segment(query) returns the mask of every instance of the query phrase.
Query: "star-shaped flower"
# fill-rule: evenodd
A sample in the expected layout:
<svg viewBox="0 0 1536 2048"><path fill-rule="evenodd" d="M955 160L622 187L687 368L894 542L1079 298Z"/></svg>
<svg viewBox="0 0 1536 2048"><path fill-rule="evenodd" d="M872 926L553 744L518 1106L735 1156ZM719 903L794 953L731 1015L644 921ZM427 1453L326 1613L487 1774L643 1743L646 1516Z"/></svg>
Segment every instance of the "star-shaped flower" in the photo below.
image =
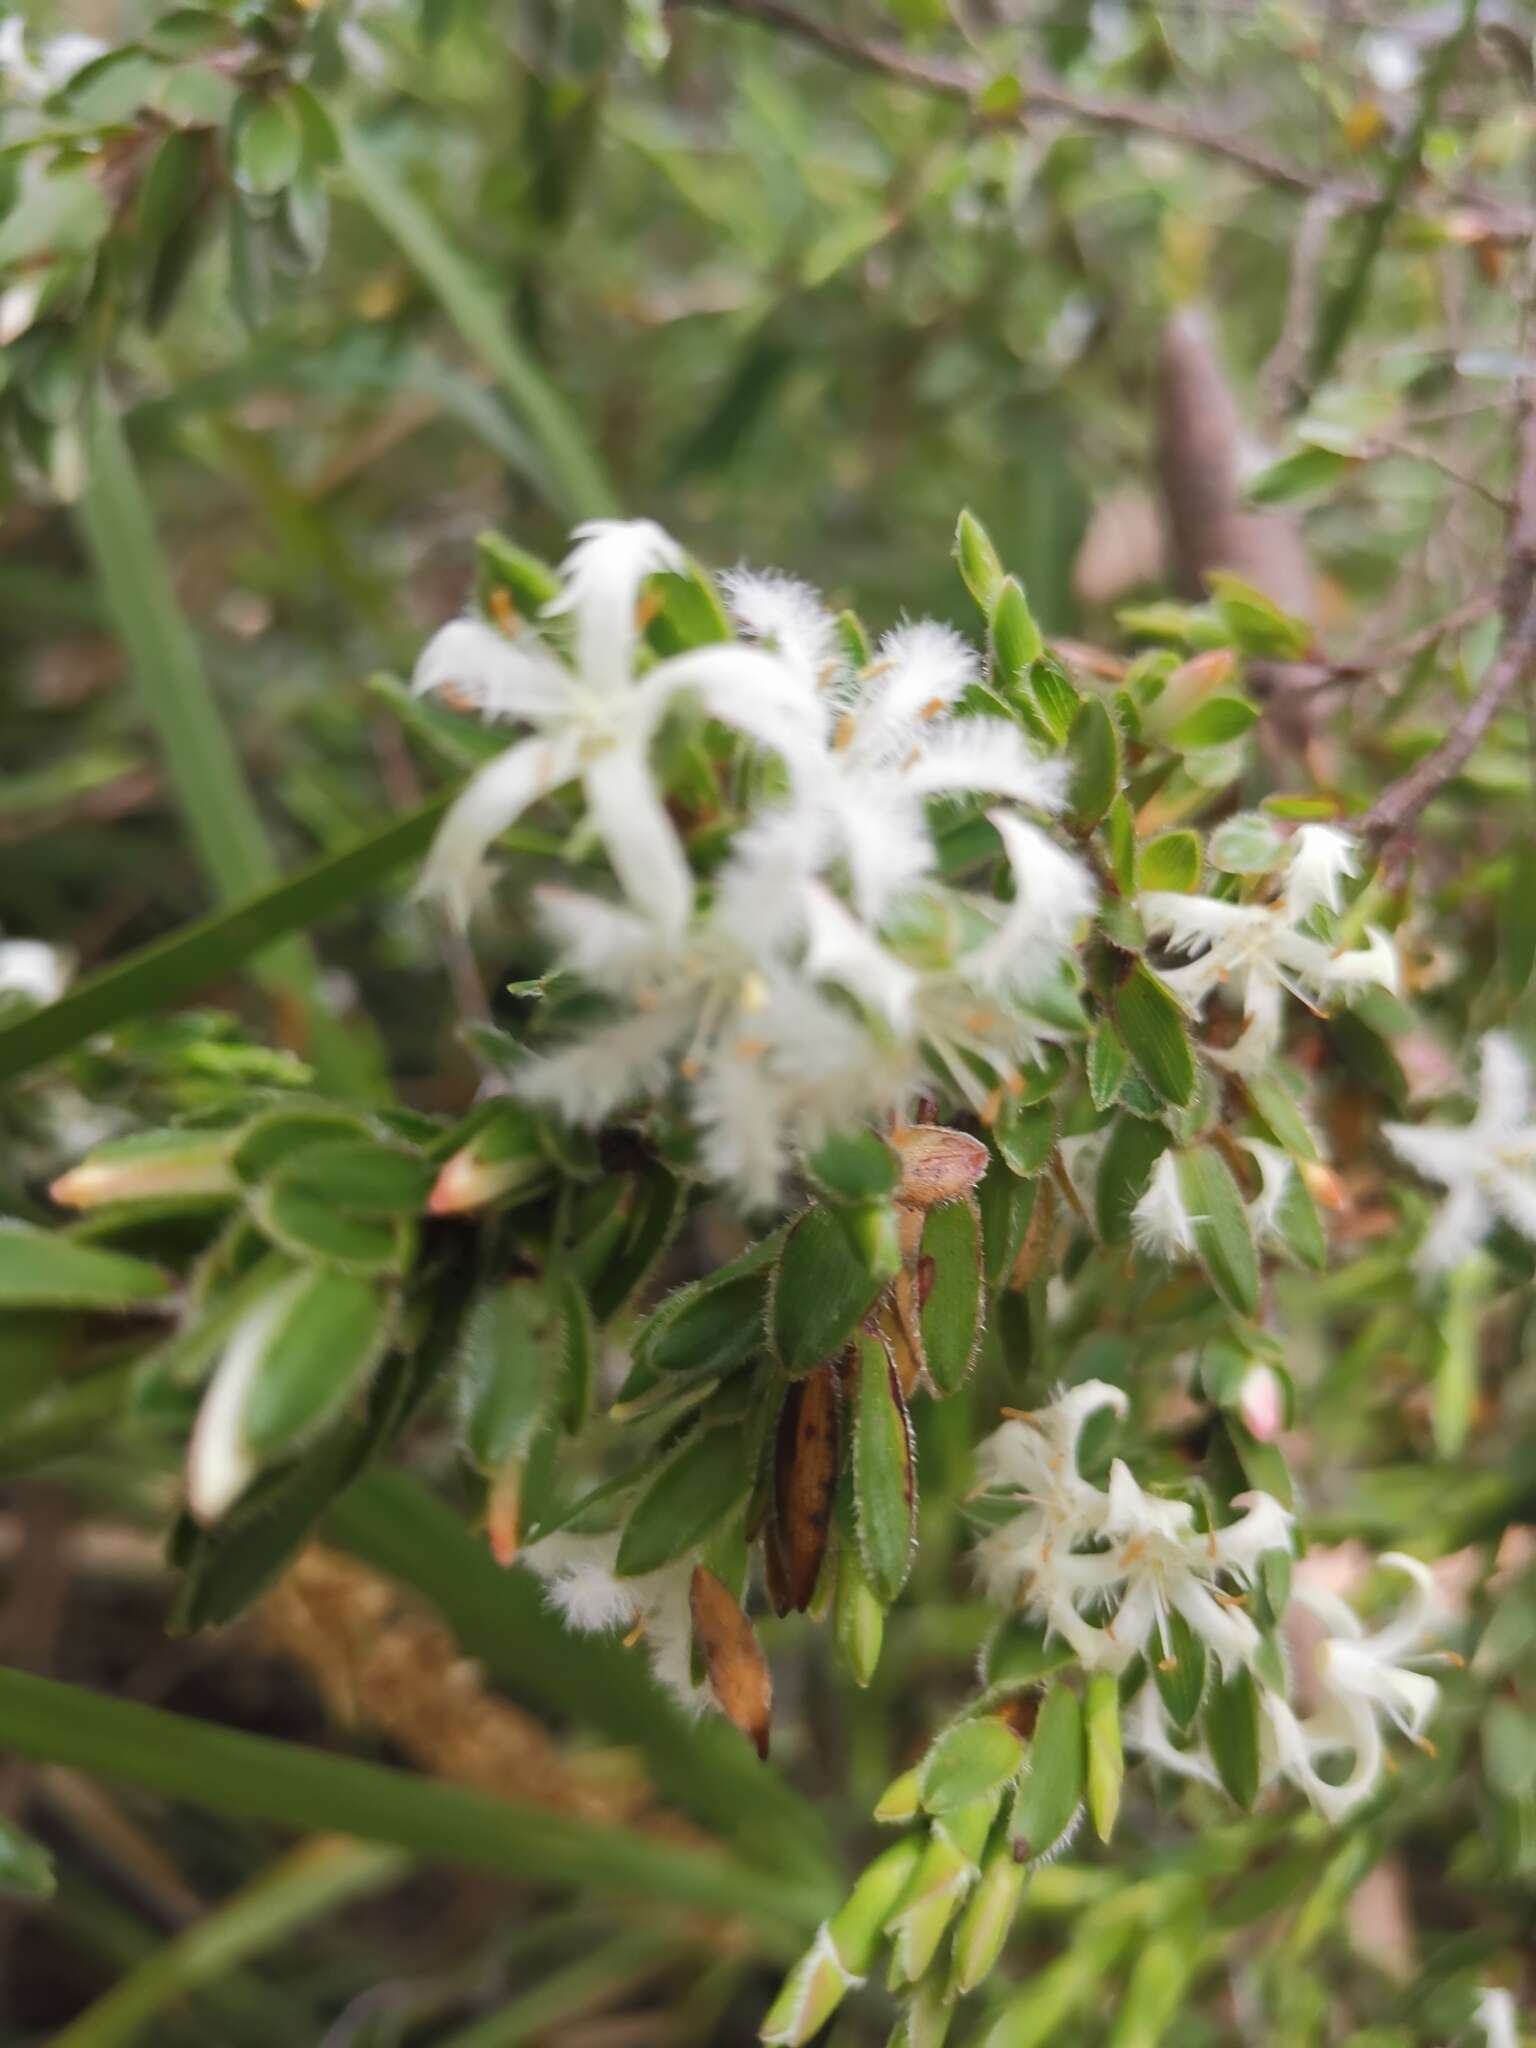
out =
<svg viewBox="0 0 1536 2048"><path fill-rule="evenodd" d="M1536 1123L1531 1120L1531 1073L1512 1040L1503 1033L1490 1033L1481 1041L1481 1070L1478 1107L1471 1122L1461 1126L1414 1126L1392 1123L1382 1127L1395 1152L1419 1173L1447 1190L1447 1196L1420 1250L1429 1270L1442 1271L1467 1257L1501 1218L1527 1239L1536 1243Z"/></svg>

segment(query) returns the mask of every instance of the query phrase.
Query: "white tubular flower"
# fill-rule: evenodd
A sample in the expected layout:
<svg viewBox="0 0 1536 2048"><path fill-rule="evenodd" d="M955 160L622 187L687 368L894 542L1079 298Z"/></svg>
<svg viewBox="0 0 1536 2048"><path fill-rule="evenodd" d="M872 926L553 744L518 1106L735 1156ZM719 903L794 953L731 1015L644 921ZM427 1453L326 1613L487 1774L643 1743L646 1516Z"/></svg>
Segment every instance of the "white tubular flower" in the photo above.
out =
<svg viewBox="0 0 1536 2048"><path fill-rule="evenodd" d="M547 611L572 617L575 666L568 666L533 634L512 641L481 620L459 620L444 628L422 653L413 686L418 692L456 686L489 716L529 726L532 733L481 769L448 813L429 857L422 885L463 922L474 905L488 849L534 802L579 778L591 822L628 897L664 934L680 934L693 907L693 882L682 847L652 780L648 748L673 700L691 695L708 714L796 762L810 763L821 746L824 712L793 667L764 651L735 644L702 646L635 674L640 647L637 602L646 576L683 565L679 548L652 522L599 521L578 529L577 544L564 564L565 587Z"/></svg>
<svg viewBox="0 0 1536 2048"><path fill-rule="evenodd" d="M1381 1774L1385 1752L1378 1717L1384 1716L1420 1747L1430 1747L1424 1733L1438 1699L1438 1685L1429 1675L1406 1668L1407 1659L1422 1661L1435 1653L1426 1649L1427 1623L1433 1603L1433 1579L1426 1565L1402 1553L1388 1553L1379 1562L1409 1578L1411 1589L1398 1614L1375 1633L1367 1633L1354 1611L1339 1597L1299 1584L1291 1597L1311 1611L1328 1631L1316 1652L1316 1679L1324 1702L1318 1711L1302 1720L1280 1696L1267 1692L1262 1696L1273 1739L1277 1771L1297 1783L1324 1816L1337 1821L1370 1796ZM1343 1781L1331 1784L1316 1771L1316 1758L1346 1754L1352 1759Z"/></svg>
<svg viewBox="0 0 1536 2048"><path fill-rule="evenodd" d="M1144 1683L1122 1715L1122 1737L1126 1747L1174 1775L1220 1790L1220 1777L1202 1744L1197 1743L1186 1749L1179 1748L1174 1741L1173 1731L1155 1684Z"/></svg>
<svg viewBox="0 0 1536 2048"><path fill-rule="evenodd" d="M185 1491L191 1513L204 1524L219 1520L256 1477L258 1466L246 1442L244 1422L247 1405L270 1341L308 1278L301 1270L277 1282L248 1309L235 1326L202 1399L189 1441Z"/></svg>
<svg viewBox="0 0 1536 2048"><path fill-rule="evenodd" d="M1471 1123L1459 1127L1386 1124L1383 1132L1396 1152L1421 1175L1447 1189L1447 1196L1421 1248L1428 1269L1445 1270L1469 1256L1500 1217L1529 1241L1536 1242L1536 1124L1531 1117L1531 1072L1511 1039L1502 1033L1490 1033L1481 1041L1481 1070L1478 1105Z"/></svg>
<svg viewBox="0 0 1536 2048"><path fill-rule="evenodd" d="M40 940L0 940L0 998L13 994L41 1007L54 1002L63 995L71 977L70 958L64 951Z"/></svg>
<svg viewBox="0 0 1536 2048"><path fill-rule="evenodd" d="M1189 1503L1153 1497L1140 1487L1123 1461L1114 1461L1107 1492L1093 1487L1076 1472L1075 1449L1084 1419L1095 1408L1124 1400L1104 1384L1090 1381L1023 1423L1005 1425L980 1450L981 1471L993 1484L1030 1502L1024 1512L983 1539L977 1554L990 1597L1012 1600L1066 1640L1088 1669L1123 1670L1138 1653L1153 1659L1171 1654L1170 1618L1176 1611L1212 1650L1225 1673L1251 1661L1262 1641L1256 1627L1221 1581L1249 1584L1265 1551L1289 1547L1290 1516L1269 1495L1246 1494L1241 1519L1225 1528L1197 1531Z"/></svg>
<svg viewBox="0 0 1536 2048"><path fill-rule="evenodd" d="M586 1536L557 1531L523 1548L518 1561L529 1565L545 1583L546 1596L573 1632L597 1634L620 1628L641 1630L655 1678L691 1713L701 1713L711 1700L707 1687L693 1683L690 1585L696 1559L690 1555L643 1576L619 1578L614 1571L619 1541L618 1533Z"/></svg>
<svg viewBox="0 0 1536 2048"><path fill-rule="evenodd" d="M1312 1009L1367 983L1397 989L1399 964L1387 935L1370 928L1365 948L1340 951L1298 928L1299 921L1322 903L1333 904L1353 848L1346 836L1324 827L1308 827L1299 833L1283 896L1271 904L1243 904L1174 892L1147 892L1137 900L1150 932L1165 937L1174 951L1199 956L1162 976L1189 1009L1197 1012L1215 987L1229 982L1244 1001L1245 1026L1236 1044L1218 1058L1239 1073L1260 1069L1280 1046L1283 995L1287 990Z"/></svg>

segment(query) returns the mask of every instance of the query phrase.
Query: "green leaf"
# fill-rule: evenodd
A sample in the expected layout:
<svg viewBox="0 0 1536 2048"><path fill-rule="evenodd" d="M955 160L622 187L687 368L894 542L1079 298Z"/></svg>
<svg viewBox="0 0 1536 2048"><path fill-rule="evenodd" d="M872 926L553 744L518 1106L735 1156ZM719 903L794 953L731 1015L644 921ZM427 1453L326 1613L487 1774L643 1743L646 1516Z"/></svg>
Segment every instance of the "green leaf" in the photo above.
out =
<svg viewBox="0 0 1536 2048"><path fill-rule="evenodd" d="M275 196L295 177L303 162L303 133L295 112L284 95L246 92L237 103L232 117L229 150L234 177L241 189L257 198Z"/></svg>
<svg viewBox="0 0 1536 2048"><path fill-rule="evenodd" d="M466 1451L480 1471L491 1477L522 1466L557 1397L564 1358L563 1322L544 1285L520 1278L481 1290L466 1319L457 1360L459 1409Z"/></svg>
<svg viewBox="0 0 1536 2048"><path fill-rule="evenodd" d="M1032 665L1027 676L1027 696L1045 736L1057 747L1067 743L1083 700L1060 662L1047 650Z"/></svg>
<svg viewBox="0 0 1536 2048"><path fill-rule="evenodd" d="M881 1291L887 1276L872 1272L857 1255L836 1213L818 1205L806 1211L791 1227L775 1273L769 1310L769 1333L773 1352L783 1369L793 1377L809 1372L843 1350Z"/></svg>
<svg viewBox="0 0 1536 2048"><path fill-rule="evenodd" d="M1269 1136L1293 1157L1314 1162L1318 1157L1317 1148L1296 1095L1289 1083L1293 1070L1283 1065L1270 1072L1243 1075L1242 1083L1255 1112L1267 1127Z"/></svg>
<svg viewBox="0 0 1536 2048"><path fill-rule="evenodd" d="M268 1338L241 1417L242 1434L259 1459L269 1460L314 1435L340 1412L355 1389L367 1380L386 1350L393 1330L393 1299L375 1282L334 1269L316 1269L299 1276L291 1286L281 1320Z"/></svg>
<svg viewBox="0 0 1536 2048"><path fill-rule="evenodd" d="M62 1235L7 1222L0 1226L0 1310L44 1308L114 1311L161 1299L171 1291L171 1276L143 1261L75 1242Z"/></svg>
<svg viewBox="0 0 1536 2048"><path fill-rule="evenodd" d="M326 1141L303 1147L280 1169L279 1178L286 1187L301 1189L355 1215L371 1217L413 1216L421 1212L435 1176L434 1167L415 1154L368 1139Z"/></svg>
<svg viewBox="0 0 1536 2048"><path fill-rule="evenodd" d="M1270 818L1260 812L1250 811L1235 815L1216 826L1210 836L1208 852L1212 865L1223 872L1239 874L1268 872L1276 866L1284 855L1286 842Z"/></svg>
<svg viewBox="0 0 1536 2048"><path fill-rule="evenodd" d="M0 1896L35 1902L44 1902L54 1895L57 1883L52 1854L4 1815L0 1815Z"/></svg>
<svg viewBox="0 0 1536 2048"><path fill-rule="evenodd" d="M510 599L516 613L523 619L535 619L561 594L562 584L558 571L495 530L483 530L475 541L477 565L477 597L482 610L489 611L494 594L501 591Z"/></svg>
<svg viewBox="0 0 1536 2048"><path fill-rule="evenodd" d="M953 550L953 554L967 588L985 617L990 618L1003 584L1004 574L1000 560L987 532L967 508L959 514Z"/></svg>
<svg viewBox="0 0 1536 2048"><path fill-rule="evenodd" d="M1231 696L1215 696L1209 698L1173 728L1168 737L1169 746L1181 751L1220 746L1239 738L1253 725L1258 716L1257 708L1246 700Z"/></svg>
<svg viewBox="0 0 1536 2048"><path fill-rule="evenodd" d="M1194 1057L1188 1038L1184 1014L1175 996L1139 959L1113 994L1111 1005L1114 1019L1141 1076L1163 1101L1176 1107L1186 1107L1193 1096L1195 1081Z"/></svg>
<svg viewBox="0 0 1536 2048"><path fill-rule="evenodd" d="M872 1128L854 1127L831 1133L806 1160L809 1173L822 1193L833 1202L865 1203L893 1195L901 1179L901 1163L893 1147Z"/></svg>
<svg viewBox="0 0 1536 2048"><path fill-rule="evenodd" d="M1326 1270L1328 1263L1328 1243L1317 1208L1302 1176L1293 1166L1276 1213L1275 1227L1286 1245L1304 1265L1318 1272Z"/></svg>
<svg viewBox="0 0 1536 2048"><path fill-rule="evenodd" d="M985 1278L988 1288L997 1289L1003 1287L1022 1247L1034 1209L1038 1185L1037 1180L1020 1180L998 1156L994 1156L976 1194L982 1221Z"/></svg>
<svg viewBox="0 0 1536 2048"><path fill-rule="evenodd" d="M256 1185L306 1150L363 1138L368 1128L364 1116L318 1103L273 1109L254 1118L236 1135L229 1160L237 1176L248 1185Z"/></svg>
<svg viewBox="0 0 1536 2048"><path fill-rule="evenodd" d="M1190 1627L1182 1614L1176 1609L1169 1612L1166 1622L1168 1652L1159 1656L1155 1640L1148 1646L1154 1682L1170 1719L1181 1733L1187 1732L1194 1720L1204 1695L1208 1661L1205 1643Z"/></svg>
<svg viewBox="0 0 1536 2048"><path fill-rule="evenodd" d="M988 1687L1024 1687L1076 1662L1075 1653L1060 1635L1047 1636L1044 1626L1020 1614L1006 1616L992 1637L985 1651L984 1674Z"/></svg>
<svg viewBox="0 0 1536 2048"><path fill-rule="evenodd" d="M1125 794L1121 792L1116 795L1106 815L1103 828L1115 883L1122 894L1128 897L1132 895L1136 886L1137 850L1135 814Z"/></svg>
<svg viewBox="0 0 1536 2048"><path fill-rule="evenodd" d="M1115 1673L1101 1670L1086 1674L1084 1698L1087 1797L1090 1817L1099 1840L1107 1843L1112 1835L1118 1812L1125 1771L1120 1712L1119 1684Z"/></svg>
<svg viewBox="0 0 1536 2048"><path fill-rule="evenodd" d="M1122 765L1120 734L1110 711L1102 698L1084 695L1077 708L1066 740L1069 765L1068 816L1073 829L1082 834L1091 830L1105 814L1119 790Z"/></svg>
<svg viewBox="0 0 1536 2048"><path fill-rule="evenodd" d="M1254 1806L1260 1785L1260 1713L1258 1692L1251 1672L1241 1667L1231 1678L1216 1678L1205 1705L1202 1722L1207 1747L1222 1784L1236 1803L1246 1811Z"/></svg>
<svg viewBox="0 0 1536 2048"><path fill-rule="evenodd" d="M724 1426L697 1430L659 1470L632 1510L621 1537L615 1569L620 1577L644 1575L699 1547L745 1500L751 1483L741 1430Z"/></svg>
<svg viewBox="0 0 1536 2048"><path fill-rule="evenodd" d="M984 1309L981 1216L973 1197L929 1210L922 1229L920 1259L932 1263L927 1295L919 1312L926 1370L941 1396L956 1392L969 1371L980 1342Z"/></svg>
<svg viewBox="0 0 1536 2048"><path fill-rule="evenodd" d="M1449 1273L1435 1337L1435 1364L1431 1403L1431 1425L1436 1451L1442 1459L1453 1459L1461 1453L1469 1433L1477 1401L1481 1361L1481 1344L1484 1313L1496 1282L1497 1270L1489 1256L1479 1253L1466 1259Z"/></svg>
<svg viewBox="0 0 1536 2048"><path fill-rule="evenodd" d="M988 1714L963 1720L940 1736L928 1751L921 1768L920 1800L927 1812L937 1816L1000 1793L1020 1772L1026 1751L1021 1737L999 1717Z"/></svg>
<svg viewBox="0 0 1536 2048"><path fill-rule="evenodd" d="M1048 1854L1070 1826L1082 1800L1086 1782L1086 1740L1081 1706L1077 1694L1063 1681L1050 1686L1041 1705L1029 1749L1028 1764L1014 1812L1014 1829L1025 1845L1032 1860Z"/></svg>
<svg viewBox="0 0 1536 2048"><path fill-rule="evenodd" d="M251 1203L251 1218L279 1248L302 1260L316 1259L358 1274L401 1274L407 1270L414 1252L414 1232L404 1219L366 1217L342 1212L314 1190L279 1179L258 1190Z"/></svg>
<svg viewBox="0 0 1536 2048"><path fill-rule="evenodd" d="M1235 645L1245 654L1284 660L1300 660L1313 645L1313 629L1307 621L1284 611L1256 587L1225 571L1210 571L1205 579L1213 597L1217 613Z"/></svg>
<svg viewBox="0 0 1536 2048"><path fill-rule="evenodd" d="M1254 504L1264 505L1290 503L1331 490L1355 466L1350 456L1330 448L1308 445L1298 449L1268 466L1249 483L1247 495Z"/></svg>
<svg viewBox="0 0 1536 2048"><path fill-rule="evenodd" d="M774 1261L783 1239L776 1233L724 1268L670 1296L641 1327L631 1347L634 1363L663 1373L696 1374L729 1372L765 1346L765 1317Z"/></svg>
<svg viewBox="0 0 1536 2048"><path fill-rule="evenodd" d="M681 1221L684 1191L679 1178L658 1166L634 1176L617 1238L597 1275L588 1282L588 1297L599 1325L608 1321L627 1305L655 1269Z"/></svg>
<svg viewBox="0 0 1536 2048"><path fill-rule="evenodd" d="M824 1902L802 1884L746 1865L716 1850L674 1844L651 1834L574 1817L509 1797L487 1798L482 1792L289 1742L256 1736L6 1669L0 1672L0 1743L24 1756L61 1764L175 1800L313 1833L322 1830L392 1843L431 1860L547 1886L565 1886L654 1904L662 1900L708 1912L740 1912L782 1943L787 1925L798 1939L814 1925Z"/></svg>
<svg viewBox="0 0 1536 2048"><path fill-rule="evenodd" d="M1138 886L1144 890L1189 893L1198 891L1202 870L1202 850L1198 833L1187 830L1165 832L1149 840L1141 847L1138 860Z"/></svg>
<svg viewBox="0 0 1536 2048"><path fill-rule="evenodd" d="M866 1572L878 1598L888 1606L897 1598L910 1571L916 1526L915 1450L909 1418L894 1365L881 1338L862 1333L857 1342L858 1372L852 1459L858 1542Z"/></svg>
<svg viewBox="0 0 1536 2048"><path fill-rule="evenodd" d="M1089 1049L1087 1072L1090 1095L1095 1108L1102 1110L1110 1107L1117 1098L1130 1067L1130 1055L1123 1041L1109 1019L1103 1019L1095 1030Z"/></svg>
<svg viewBox="0 0 1536 2048"><path fill-rule="evenodd" d="M1048 1101L1032 1103L1021 1102L1010 1096L1004 1102L993 1125L991 1135L996 1150L1013 1173L1022 1178L1031 1178L1044 1169L1055 1143L1056 1119L1054 1106Z"/></svg>
<svg viewBox="0 0 1536 2048"><path fill-rule="evenodd" d="M1178 1155L1177 1174L1180 1197L1191 1221L1198 1259L1223 1301L1241 1314L1252 1316L1258 1308L1259 1270L1249 1219L1239 1187L1224 1159L1212 1146L1201 1145Z"/></svg>
<svg viewBox="0 0 1536 2048"><path fill-rule="evenodd" d="M1010 684L1017 684L1025 679L1027 670L1043 653L1044 645L1039 629L1032 615L1022 585L1013 576L1005 576L998 585L990 611L989 628L995 671L1000 679Z"/></svg>

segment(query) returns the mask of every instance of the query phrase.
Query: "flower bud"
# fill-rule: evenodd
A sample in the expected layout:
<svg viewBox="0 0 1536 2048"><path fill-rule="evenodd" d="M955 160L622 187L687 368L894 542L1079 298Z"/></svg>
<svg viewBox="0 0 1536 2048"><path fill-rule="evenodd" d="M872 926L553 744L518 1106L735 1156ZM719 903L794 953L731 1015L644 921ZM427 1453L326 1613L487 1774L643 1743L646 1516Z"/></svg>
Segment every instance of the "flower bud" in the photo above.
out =
<svg viewBox="0 0 1536 2048"><path fill-rule="evenodd" d="M837 1647L857 1684L863 1688L871 1682L881 1655L885 1611L864 1570L856 1541L844 1541L838 1553L834 1610L834 1634Z"/></svg>
<svg viewBox="0 0 1536 2048"><path fill-rule="evenodd" d="M430 1215L461 1215L480 1210L512 1193L531 1194L551 1176L551 1166L541 1147L536 1121L523 1106L506 1101L498 1105L495 1114L442 1167L427 1201Z"/></svg>
<svg viewBox="0 0 1536 2048"><path fill-rule="evenodd" d="M877 1821L887 1824L903 1823L915 1817L919 1809L919 1792L922 1766L914 1766L893 1780L877 1802L873 1810L873 1816Z"/></svg>
<svg viewBox="0 0 1536 2048"><path fill-rule="evenodd" d="M758 2033L764 2044L783 2044L783 2048L799 2048L823 2027L850 1988L855 1988L860 1980L847 1973L834 1946L826 1923L822 1925L811 1945L786 1978Z"/></svg>
<svg viewBox="0 0 1536 2048"><path fill-rule="evenodd" d="M959 1199L971 1192L985 1175L989 1161L988 1148L977 1138L959 1131L932 1125L915 1125L893 1132L890 1141L901 1158L902 1172L896 1200L908 1206L925 1209Z"/></svg>
<svg viewBox="0 0 1536 2048"><path fill-rule="evenodd" d="M139 1135L102 1144L50 1186L50 1195L57 1204L78 1209L92 1209L114 1203L220 1195L236 1192L238 1184L228 1160L229 1142L227 1133L177 1130Z"/></svg>
<svg viewBox="0 0 1536 2048"><path fill-rule="evenodd" d="M874 1859L864 1870L847 1899L828 1925L839 1958L849 1972L861 1976L870 1967L889 1918L906 1896L926 1852L922 1836L910 1835L897 1842Z"/></svg>
<svg viewBox="0 0 1536 2048"><path fill-rule="evenodd" d="M998 1802L995 1796L957 1810L933 1824L907 1899L885 1927L894 1942L894 1977L914 1984L925 1974L957 1909L979 1875L980 1859Z"/></svg>
<svg viewBox="0 0 1536 2048"><path fill-rule="evenodd" d="M1247 1430L1259 1443L1273 1443L1284 1428L1286 1405L1285 1390L1277 1374L1267 1364L1255 1363L1247 1369L1240 1384L1238 1398L1238 1413Z"/></svg>
<svg viewBox="0 0 1536 2048"><path fill-rule="evenodd" d="M826 2022L847 1991L861 1984L878 1946L887 1919L908 1888L923 1851L920 1838L911 1837L893 1845L868 1866L833 1919L823 1924L811 1945L790 1972L759 2031L762 2042L795 2048L811 2038Z"/></svg>
<svg viewBox="0 0 1536 2048"><path fill-rule="evenodd" d="M889 2048L942 2048L954 2010L953 1998L935 1977L930 1976L915 1988L890 2036Z"/></svg>

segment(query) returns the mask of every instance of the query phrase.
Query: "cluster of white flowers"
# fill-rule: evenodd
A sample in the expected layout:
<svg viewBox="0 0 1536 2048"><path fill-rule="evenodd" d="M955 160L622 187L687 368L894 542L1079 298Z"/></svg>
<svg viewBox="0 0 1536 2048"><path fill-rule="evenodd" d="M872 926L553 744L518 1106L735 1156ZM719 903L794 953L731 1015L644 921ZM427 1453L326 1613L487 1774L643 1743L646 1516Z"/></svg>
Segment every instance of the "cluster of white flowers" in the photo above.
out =
<svg viewBox="0 0 1536 2048"><path fill-rule="evenodd" d="M1394 1619L1370 1635L1342 1599L1299 1585L1292 1596L1322 1624L1303 1714L1270 1682L1278 1666L1244 1603L1268 1552L1291 1552L1291 1515L1263 1492L1239 1497L1240 1519L1221 1529L1199 1530L1190 1503L1148 1495L1121 1460L1112 1464L1106 1490L1092 1485L1078 1470L1078 1444L1089 1417L1106 1407L1123 1414L1127 1397L1106 1382L1090 1381L1066 1391L1033 1416L1008 1419L978 1450L980 1476L986 1488L1024 1502L1020 1512L980 1541L977 1561L989 1596L1062 1636L1087 1669L1122 1672L1138 1655L1155 1665L1172 1655L1170 1620L1176 1613L1205 1645L1224 1677L1246 1668L1258 1684L1266 1779L1290 1778L1328 1818L1340 1818L1369 1795L1383 1769L1382 1715L1420 1742L1438 1696L1434 1679L1404 1666L1423 1657L1433 1584L1423 1563L1395 1552L1381 1560L1410 1580L1410 1596ZM1144 1685L1126 1715L1125 1734L1132 1747L1180 1775L1217 1784L1216 1768L1199 1744L1179 1746L1154 1685ZM1343 1778L1324 1777L1317 1766L1323 1758L1350 1760Z"/></svg>
<svg viewBox="0 0 1536 2048"><path fill-rule="evenodd" d="M1444 1271L1468 1257L1500 1219L1536 1244L1536 1121L1532 1120L1531 1073L1511 1039L1502 1033L1489 1033L1481 1041L1481 1070L1478 1106L1471 1122L1461 1126L1384 1125L1384 1134L1400 1157L1427 1179L1444 1188L1448 1194L1423 1244L1422 1257L1429 1271Z"/></svg>
<svg viewBox="0 0 1536 2048"><path fill-rule="evenodd" d="M545 620L513 637L478 619L457 620L432 639L417 669L417 690L448 688L527 734L479 772L447 816L423 881L460 918L473 907L489 847L537 798L579 781L588 825L605 850L624 900L545 889L539 907L563 965L611 999L614 1018L518 1070L518 1091L587 1124L680 1082L687 1090L709 1173L755 1207L772 1201L795 1151L834 1124L907 1112L918 1095L934 1091L991 1114L1053 1027L1032 1005L1053 980L1097 892L1085 866L1016 806L1047 817L1063 804L1064 766L1039 758L1014 723L956 712L978 669L975 654L950 628L925 621L888 633L869 664L856 664L817 594L793 579L736 572L724 585L738 637L647 664L638 618L646 578L687 566L675 543L651 522L603 522L582 527ZM657 783L650 752L664 718L682 700L743 735L769 758L741 782L756 789L724 867L701 890ZM990 811L1012 876L1012 901L941 885L927 804L936 797L974 797L1011 806Z"/></svg>
<svg viewBox="0 0 1536 2048"><path fill-rule="evenodd" d="M1281 891L1271 903L1240 903L1174 892L1144 892L1137 900L1150 933L1164 938L1172 950L1198 956L1164 974L1165 983L1196 1012L1219 985L1228 985L1243 1001L1244 1025L1235 1045L1214 1057L1234 1071L1251 1074L1264 1068L1279 1048L1285 991L1314 1008L1373 984L1395 991L1398 985L1398 960L1390 939L1378 929L1368 928L1364 948L1335 948L1309 929L1318 911L1339 912L1344 878L1354 872L1355 843L1350 836L1330 826L1306 825L1291 838Z"/></svg>

